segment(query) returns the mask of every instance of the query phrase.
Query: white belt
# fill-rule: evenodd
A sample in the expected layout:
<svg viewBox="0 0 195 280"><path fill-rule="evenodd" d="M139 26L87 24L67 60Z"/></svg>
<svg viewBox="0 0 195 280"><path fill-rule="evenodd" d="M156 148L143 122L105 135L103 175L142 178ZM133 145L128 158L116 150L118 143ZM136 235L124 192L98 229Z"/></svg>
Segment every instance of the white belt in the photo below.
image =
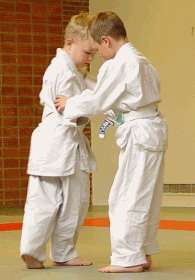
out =
<svg viewBox="0 0 195 280"><path fill-rule="evenodd" d="M79 117L76 122L64 118L63 114L60 114L50 108L49 108L46 106L45 106L43 111L42 120L52 122L56 122L56 121L66 126L73 127L83 127L89 123L89 119L86 117Z"/></svg>
<svg viewBox="0 0 195 280"><path fill-rule="evenodd" d="M124 122L133 120L142 118L146 118L155 117L159 115L160 113L156 105L151 105L144 107L140 108L137 110L132 110L129 112L123 112L123 116Z"/></svg>

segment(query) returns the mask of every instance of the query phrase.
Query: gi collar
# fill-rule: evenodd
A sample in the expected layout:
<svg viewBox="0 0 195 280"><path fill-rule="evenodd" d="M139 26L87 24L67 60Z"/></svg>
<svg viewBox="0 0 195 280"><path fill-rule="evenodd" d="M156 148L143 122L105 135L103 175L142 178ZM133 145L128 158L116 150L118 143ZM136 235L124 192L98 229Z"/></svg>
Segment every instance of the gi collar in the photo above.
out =
<svg viewBox="0 0 195 280"><path fill-rule="evenodd" d="M128 43L124 43L117 52L115 57L119 57L125 53L125 52L130 50L130 49L134 48L130 42L126 42Z"/></svg>
<svg viewBox="0 0 195 280"><path fill-rule="evenodd" d="M81 75L81 74L78 70L73 61L66 51L64 49L60 48L59 47L56 51L56 56L59 57L59 56L63 58L66 64L68 64L68 65L72 71L76 73L76 75L82 76Z"/></svg>

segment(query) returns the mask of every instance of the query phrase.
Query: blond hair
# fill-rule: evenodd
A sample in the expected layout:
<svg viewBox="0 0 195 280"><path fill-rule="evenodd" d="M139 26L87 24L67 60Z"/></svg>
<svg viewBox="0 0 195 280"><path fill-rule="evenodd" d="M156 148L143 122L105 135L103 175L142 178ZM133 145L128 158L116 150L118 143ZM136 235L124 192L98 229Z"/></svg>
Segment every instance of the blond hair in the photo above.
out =
<svg viewBox="0 0 195 280"><path fill-rule="evenodd" d="M77 36L81 39L84 40L88 38L88 25L92 18L89 14L85 12L82 12L78 14L73 16L72 16L65 29L65 33L64 34L65 39L69 37L73 37Z"/></svg>
<svg viewBox="0 0 195 280"><path fill-rule="evenodd" d="M101 37L104 36L109 36L117 40L118 40L122 38L126 38L127 36L126 30L124 25L122 21L118 15L113 12L109 11L107 12L101 12L99 13L95 16L93 18L89 23L89 30L91 37L98 43L102 42L101 41Z"/></svg>

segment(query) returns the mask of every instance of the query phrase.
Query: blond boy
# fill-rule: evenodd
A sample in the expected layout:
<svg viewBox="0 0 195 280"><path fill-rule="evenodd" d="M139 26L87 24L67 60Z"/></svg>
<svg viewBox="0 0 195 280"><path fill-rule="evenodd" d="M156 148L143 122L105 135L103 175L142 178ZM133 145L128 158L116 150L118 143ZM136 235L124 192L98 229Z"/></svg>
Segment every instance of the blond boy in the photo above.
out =
<svg viewBox="0 0 195 280"><path fill-rule="evenodd" d="M69 127L63 125L63 114L57 112L54 102L57 95L67 96L69 97L79 95L86 87L86 83L79 69L89 65L93 57L95 51L88 37L87 27L90 19L89 15L85 13L81 13L72 17L65 30L65 43L63 48L57 49L56 55L52 60L43 77L42 89L40 95L40 101L43 107L43 113L41 122L32 134L29 160L28 165L28 172L29 176L28 191L26 202L21 241L20 252L22 258L26 264L27 268L44 268L44 262L46 258L46 245L49 239L51 239L51 255L53 262L57 265L69 266L72 265L90 265L91 261L84 260L79 257L75 248L75 244L79 227L86 215L89 203L89 187L88 174L95 169L95 163L87 140L83 133L83 126L79 127L75 121ZM85 118L83 122L88 123L87 118Z"/></svg>

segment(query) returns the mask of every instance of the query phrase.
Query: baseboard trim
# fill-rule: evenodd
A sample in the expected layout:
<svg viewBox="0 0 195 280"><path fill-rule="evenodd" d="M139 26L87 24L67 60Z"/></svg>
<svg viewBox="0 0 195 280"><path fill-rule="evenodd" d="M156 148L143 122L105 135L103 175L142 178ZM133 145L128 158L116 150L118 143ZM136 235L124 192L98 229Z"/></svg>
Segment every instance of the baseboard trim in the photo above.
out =
<svg viewBox="0 0 195 280"><path fill-rule="evenodd" d="M191 193L195 194L195 184L164 184L164 192L167 193Z"/></svg>
<svg viewBox="0 0 195 280"><path fill-rule="evenodd" d="M195 207L195 193L165 193L163 194L162 207Z"/></svg>

